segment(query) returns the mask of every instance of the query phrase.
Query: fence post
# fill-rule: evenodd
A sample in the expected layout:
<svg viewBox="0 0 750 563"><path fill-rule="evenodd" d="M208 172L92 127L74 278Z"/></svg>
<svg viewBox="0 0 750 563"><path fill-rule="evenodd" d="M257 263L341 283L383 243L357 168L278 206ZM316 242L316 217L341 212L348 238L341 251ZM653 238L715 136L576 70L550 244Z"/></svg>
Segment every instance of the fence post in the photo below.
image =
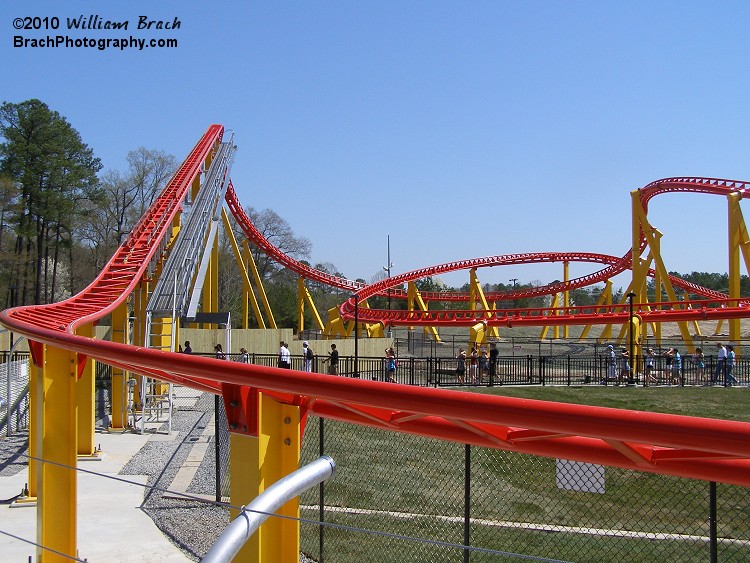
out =
<svg viewBox="0 0 750 563"><path fill-rule="evenodd" d="M220 420L223 415L220 411L220 401L221 399L219 395L215 395L214 406L215 412L214 416L215 460L215 478L216 484L215 499L218 504L222 499L221 464L220 429Z"/></svg>
<svg viewBox="0 0 750 563"><path fill-rule="evenodd" d="M571 387L571 358L569 354L567 357L567 385Z"/></svg>
<svg viewBox="0 0 750 563"><path fill-rule="evenodd" d="M324 563L324 535L325 527L323 526L325 509L324 508L324 481L320 482L319 489L319 563ZM319 456L324 456L324 419L319 416Z"/></svg>
<svg viewBox="0 0 750 563"><path fill-rule="evenodd" d="M709 515L710 563L717 563L717 531L716 498L716 482L712 481L709 484Z"/></svg>
<svg viewBox="0 0 750 563"><path fill-rule="evenodd" d="M469 444L465 444L465 470L464 493L464 540L463 559L464 563L469 563L470 553L468 548L470 545L470 516L471 494L471 447Z"/></svg>
<svg viewBox="0 0 750 563"><path fill-rule="evenodd" d="M529 383L533 382L532 381L533 357L531 355L527 355L527 382Z"/></svg>

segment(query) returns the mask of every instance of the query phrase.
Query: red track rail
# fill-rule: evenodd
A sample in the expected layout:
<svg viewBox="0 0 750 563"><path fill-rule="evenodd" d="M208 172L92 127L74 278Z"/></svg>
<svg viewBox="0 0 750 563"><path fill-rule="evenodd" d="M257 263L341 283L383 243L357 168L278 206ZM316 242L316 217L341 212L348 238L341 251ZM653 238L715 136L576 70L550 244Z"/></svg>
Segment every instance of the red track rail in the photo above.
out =
<svg viewBox="0 0 750 563"><path fill-rule="evenodd" d="M212 146L223 132L220 127L212 125L159 198L100 275L88 288L73 298L54 305L16 308L0 312L0 323L36 342L62 348L124 369L192 386L208 392L219 393L224 384L262 389L280 401L296 405L321 416L389 430L526 453L577 460L651 472L739 484L750 485L750 423L708 419L545 402L342 378L217 360L80 337L74 334L75 327L98 320L124 301L144 274L184 195Z"/></svg>

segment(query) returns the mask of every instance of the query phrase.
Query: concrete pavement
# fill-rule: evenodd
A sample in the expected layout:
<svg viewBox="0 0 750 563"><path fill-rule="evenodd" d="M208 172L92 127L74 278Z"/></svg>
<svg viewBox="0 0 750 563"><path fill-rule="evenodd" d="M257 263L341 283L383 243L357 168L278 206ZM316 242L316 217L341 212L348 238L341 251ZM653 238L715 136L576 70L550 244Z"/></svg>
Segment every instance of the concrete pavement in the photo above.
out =
<svg viewBox="0 0 750 563"><path fill-rule="evenodd" d="M78 467L84 471L78 474L78 558L93 563L139 563L186 562L192 560L171 543L140 508L143 501L146 476L118 475L118 473L149 439L174 439L173 436L127 433L100 433L95 439L102 452L101 461L79 461ZM6 505L0 505L0 550L3 562L23 562L36 561L36 507L18 504ZM0 499L7 499L17 495L28 481L28 469L12 476L0 476ZM111 479L106 476L117 477L122 480Z"/></svg>

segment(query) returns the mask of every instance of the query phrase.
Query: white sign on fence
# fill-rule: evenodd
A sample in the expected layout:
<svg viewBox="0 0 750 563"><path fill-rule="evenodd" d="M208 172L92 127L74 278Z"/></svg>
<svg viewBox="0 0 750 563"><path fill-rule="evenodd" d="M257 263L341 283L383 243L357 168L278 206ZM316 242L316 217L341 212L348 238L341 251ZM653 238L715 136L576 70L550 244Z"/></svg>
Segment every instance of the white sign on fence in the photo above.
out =
<svg viewBox="0 0 750 563"><path fill-rule="evenodd" d="M570 490L605 494L605 470L604 466L581 462L561 459L556 459L556 484L559 489Z"/></svg>

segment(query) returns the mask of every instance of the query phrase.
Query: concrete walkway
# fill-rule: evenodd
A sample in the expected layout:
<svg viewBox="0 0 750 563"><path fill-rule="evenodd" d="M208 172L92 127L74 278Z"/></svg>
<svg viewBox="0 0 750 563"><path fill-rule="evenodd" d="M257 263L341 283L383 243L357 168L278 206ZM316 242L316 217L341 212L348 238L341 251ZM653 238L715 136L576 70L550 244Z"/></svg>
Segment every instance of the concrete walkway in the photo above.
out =
<svg viewBox="0 0 750 563"><path fill-rule="evenodd" d="M143 501L146 476L118 475L119 472L149 439L171 439L167 436L141 435L132 433L114 434L103 433L96 435L95 441L102 451L101 461L79 461L78 468L87 471L78 473L78 558L93 563L137 563L182 562L193 561L168 540L140 508ZM16 562L36 561L36 507L18 504L10 505L0 505L0 551L3 561ZM0 499L7 499L17 495L28 481L28 469L12 476L0 476ZM116 476L123 481L105 477ZM23 539L11 538L8 533Z"/></svg>

